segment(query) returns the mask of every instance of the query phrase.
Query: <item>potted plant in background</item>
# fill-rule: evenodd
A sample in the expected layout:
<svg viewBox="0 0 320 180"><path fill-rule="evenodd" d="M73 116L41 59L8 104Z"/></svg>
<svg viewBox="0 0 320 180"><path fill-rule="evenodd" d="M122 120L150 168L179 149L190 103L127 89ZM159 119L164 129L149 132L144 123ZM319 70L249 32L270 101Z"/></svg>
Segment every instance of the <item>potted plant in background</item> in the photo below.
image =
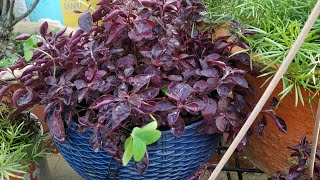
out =
<svg viewBox="0 0 320 180"><path fill-rule="evenodd" d="M319 68L319 53L320 47L318 42L319 38L319 21L317 21L298 53L281 83L277 87L271 97L277 97L280 102L276 110L278 115L285 119L288 131L287 134L279 133L277 129L273 124L269 127L264 129L266 136L260 137L255 132L246 148L246 155L262 170L271 175L279 171L288 171L292 164L290 156L291 152L287 147L299 141L301 136L305 134L308 138L312 137L314 126L314 113L316 109L319 96L320 87ZM245 51L249 53L254 61L252 63L258 68L245 76L248 81L253 87L256 98L260 98L265 89L261 87L266 85L276 72L297 36L302 26L316 2L315 0L304 2L294 0L282 1L256 1L252 0L246 1L233 1L227 2L219 1L206 1L207 9L207 17L217 24L224 24L232 19L238 21L246 28L255 33L254 35L246 36L241 33L241 28L236 32L247 43L249 48ZM261 125L257 119L255 126L257 130ZM226 36L226 30L224 26L220 32ZM239 48L234 50L234 52L239 51ZM274 151L279 152L275 155Z"/></svg>
<svg viewBox="0 0 320 180"><path fill-rule="evenodd" d="M0 103L0 169L0 179L13 180L20 179L39 180L40 169L36 168L35 164L37 160L45 155L45 154L41 145L42 138L41 125L34 116L29 113L22 113L14 117L13 110L8 105L4 103Z"/></svg>
<svg viewBox="0 0 320 180"><path fill-rule="evenodd" d="M31 64L16 81L22 86L15 91L12 97L14 103L19 111L29 108L37 104L46 104L46 121L60 151L69 164L83 177L87 179L118 178L147 179L164 178L185 178L202 163L207 161L218 142L222 132L229 133L229 141L238 131L248 115L250 103L245 101L244 96L252 93L250 86L244 77L246 71L236 68L235 63L245 61L239 56L230 56L232 47L237 46L247 47L241 42L226 42L227 37L211 40L212 31L202 30L204 17L200 14L205 10L203 4L197 0L180 0L146 1L142 0L116 1L100 0L98 9L91 15L88 11L82 12L79 21L80 30L64 36L65 28L56 33L48 32L48 23L44 23L40 28L41 38L37 38L37 43L32 46L30 60L21 57L14 66L8 67L12 70L21 69ZM5 94L12 84L0 89L0 98ZM20 36L19 39L30 41L30 36ZM245 138L241 145L247 144ZM129 162L133 156L134 161Z"/></svg>

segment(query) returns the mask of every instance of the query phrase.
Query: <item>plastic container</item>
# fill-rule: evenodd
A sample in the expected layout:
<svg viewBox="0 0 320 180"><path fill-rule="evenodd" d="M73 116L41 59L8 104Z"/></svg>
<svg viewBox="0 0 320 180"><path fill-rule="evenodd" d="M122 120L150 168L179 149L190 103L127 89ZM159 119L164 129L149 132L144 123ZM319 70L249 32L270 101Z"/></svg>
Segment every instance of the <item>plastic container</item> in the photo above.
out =
<svg viewBox="0 0 320 180"><path fill-rule="evenodd" d="M63 144L56 142L56 144L62 155L72 168L80 175L87 180L118 179L124 179L139 180L143 179L154 180L160 179L165 180L186 179L190 175L199 167L199 165L208 161L211 155L221 138L221 135L200 135L197 131L197 127L203 122L201 121L186 127L184 134L179 138L174 137L170 131L162 131L161 139L154 144L147 147L150 161L148 168L142 176L140 176L134 166L133 160L126 166L122 166L122 164L117 162L106 152L102 150L96 153L94 152L89 143L89 139L92 132L88 130L86 133L80 134L76 131L76 123L72 124L70 128L66 131L67 143Z"/></svg>
<svg viewBox="0 0 320 180"><path fill-rule="evenodd" d="M89 9L90 12L95 12L93 11L97 8L96 4L100 1L98 0L41 0L38 4L34 10L29 16L30 21L37 22L47 20L47 21L51 21L63 24L70 27L78 27L78 19L80 15L81 14L74 13L74 10L83 11L88 9L89 5L92 5ZM35 0L25 0L28 10L34 1Z"/></svg>

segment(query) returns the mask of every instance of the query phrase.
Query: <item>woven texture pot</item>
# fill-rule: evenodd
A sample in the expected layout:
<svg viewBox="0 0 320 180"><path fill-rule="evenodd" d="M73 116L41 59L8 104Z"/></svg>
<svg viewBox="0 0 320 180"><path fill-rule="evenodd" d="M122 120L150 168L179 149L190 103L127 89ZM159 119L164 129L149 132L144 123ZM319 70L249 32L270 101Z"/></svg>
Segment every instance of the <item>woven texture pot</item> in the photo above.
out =
<svg viewBox="0 0 320 180"><path fill-rule="evenodd" d="M196 128L203 122L201 121L185 127L186 128L184 134L179 138L175 138L170 131L162 131L161 139L154 144L148 147L148 150L150 161L149 167L142 176L139 175L132 161L125 167L118 163L105 151L94 152L89 143L89 139L92 132L87 131L87 133L79 134L75 129L77 124L72 124L71 128L66 131L67 143L63 144L56 142L56 144L62 155L72 168L86 180L120 179L142 180L141 179L155 180L157 179L166 180L185 179L195 171L199 165L208 161L212 153L220 140L220 135L199 135Z"/></svg>

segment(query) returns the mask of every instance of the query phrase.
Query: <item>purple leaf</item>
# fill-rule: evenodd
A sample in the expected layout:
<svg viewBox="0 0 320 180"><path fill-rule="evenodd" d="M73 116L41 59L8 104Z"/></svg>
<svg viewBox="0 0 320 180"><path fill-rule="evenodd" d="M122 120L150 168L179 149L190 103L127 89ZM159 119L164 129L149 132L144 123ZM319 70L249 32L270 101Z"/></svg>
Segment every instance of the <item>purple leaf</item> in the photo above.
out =
<svg viewBox="0 0 320 180"><path fill-rule="evenodd" d="M109 21L115 18L121 13L122 13L122 11L117 9L115 10L114 10L106 16L103 20L104 22Z"/></svg>
<svg viewBox="0 0 320 180"><path fill-rule="evenodd" d="M175 81L179 82L183 80L183 78L179 75L169 75L168 78L168 80L173 81Z"/></svg>
<svg viewBox="0 0 320 180"><path fill-rule="evenodd" d="M63 111L61 103L60 104L58 104L51 103L46 106L45 115L45 119L48 125L50 132L50 133L55 139L61 143L65 143L66 139L65 135L65 131L63 122L61 114Z"/></svg>
<svg viewBox="0 0 320 180"><path fill-rule="evenodd" d="M154 58L158 58L164 51L164 50L163 46L159 43L155 44L157 45L154 45L151 51L152 55Z"/></svg>
<svg viewBox="0 0 320 180"><path fill-rule="evenodd" d="M152 36L152 30L150 26L146 21L142 20L136 20L133 22L138 33L142 35L145 38L151 38Z"/></svg>
<svg viewBox="0 0 320 180"><path fill-rule="evenodd" d="M146 153L143 159L139 162L135 162L135 167L140 175L144 175L143 174L147 169L149 165L149 158L148 151L146 151Z"/></svg>
<svg viewBox="0 0 320 180"><path fill-rule="evenodd" d="M88 68L85 72L85 76L88 81L92 81L95 74L95 70L91 68Z"/></svg>
<svg viewBox="0 0 320 180"><path fill-rule="evenodd" d="M130 80L134 89L133 91L135 92L139 91L142 87L149 83L152 76L153 75L149 75L143 74L141 75L139 75L135 77Z"/></svg>
<svg viewBox="0 0 320 180"><path fill-rule="evenodd" d="M20 107L18 106L23 106L28 104L32 101L34 97L34 93L28 88L29 89L22 88L17 90L13 93L12 98L13 102L15 106Z"/></svg>
<svg viewBox="0 0 320 180"><path fill-rule="evenodd" d="M65 28L61 29L56 33L54 39L55 37L55 41L56 40L60 37L66 32L67 28L68 27L63 27Z"/></svg>
<svg viewBox="0 0 320 180"><path fill-rule="evenodd" d="M128 36L132 41L137 42L141 41L143 38L143 36L142 35L138 33L136 29L132 29L134 30L129 31Z"/></svg>
<svg viewBox="0 0 320 180"><path fill-rule="evenodd" d="M40 30L38 31L40 31L40 35L44 38L46 39L47 32L48 28L48 22L46 21L40 26Z"/></svg>
<svg viewBox="0 0 320 180"><path fill-rule="evenodd" d="M277 116L272 116L274 120L276 123L276 124L280 131L284 132L282 133L287 133L287 129L285 121L281 118Z"/></svg>
<svg viewBox="0 0 320 180"><path fill-rule="evenodd" d="M263 136L264 127L267 125L267 120L264 114L261 119L258 120L258 132L259 136Z"/></svg>
<svg viewBox="0 0 320 180"><path fill-rule="evenodd" d="M141 95L142 100L149 100L154 98L159 95L159 90L160 92L159 88L152 87L150 88L144 89L139 91L140 97Z"/></svg>
<svg viewBox="0 0 320 180"><path fill-rule="evenodd" d="M223 69L225 69L227 67L225 63L221 61L210 61L208 62L207 62L209 66L217 66Z"/></svg>
<svg viewBox="0 0 320 180"><path fill-rule="evenodd" d="M271 100L270 105L270 107L274 107L273 108L277 106L278 102L279 102L277 98L273 97Z"/></svg>
<svg viewBox="0 0 320 180"><path fill-rule="evenodd" d="M216 53L212 53L214 54L208 54L210 55L206 56L204 60L208 62L209 65L211 63L209 62L218 61L221 57L221 55Z"/></svg>
<svg viewBox="0 0 320 180"><path fill-rule="evenodd" d="M211 89L216 89L217 88L219 84L219 80L221 79L217 78L209 78L208 77L207 82Z"/></svg>
<svg viewBox="0 0 320 180"><path fill-rule="evenodd" d="M50 76L46 78L45 77L45 81L47 84L52 86L57 85L57 81L56 78L52 77L54 76Z"/></svg>
<svg viewBox="0 0 320 180"><path fill-rule="evenodd" d="M217 87L217 91L220 97L224 98L228 97L229 93L231 90L233 85L229 84L221 84Z"/></svg>
<svg viewBox="0 0 320 180"><path fill-rule="evenodd" d="M196 91L188 84L180 83L171 83L168 88L168 92L167 94L169 97L181 99L179 100L184 101L190 96L190 94Z"/></svg>
<svg viewBox="0 0 320 180"><path fill-rule="evenodd" d="M59 50L66 45L69 41L68 39L65 39L55 44L55 47Z"/></svg>
<svg viewBox="0 0 320 180"><path fill-rule="evenodd" d="M224 132L228 123L228 122L225 117L221 116L219 116L217 117L215 123L216 121L216 125L219 131L220 130L222 132Z"/></svg>
<svg viewBox="0 0 320 180"><path fill-rule="evenodd" d="M128 100L129 100L130 103L138 107L140 107L142 102L142 97L141 96L137 94L134 94L130 96Z"/></svg>
<svg viewBox="0 0 320 180"><path fill-rule="evenodd" d="M91 146L95 153L96 151L96 154L99 150L100 146L101 143L97 132L96 132L92 134L89 141Z"/></svg>
<svg viewBox="0 0 320 180"><path fill-rule="evenodd" d="M214 68L209 68L211 69L205 69L201 71L201 75L205 76L209 78L212 78L220 76L219 75L219 71L218 70Z"/></svg>
<svg viewBox="0 0 320 180"><path fill-rule="evenodd" d="M82 29L78 29L74 34L71 39L72 41L77 38L81 36L84 32Z"/></svg>
<svg viewBox="0 0 320 180"><path fill-rule="evenodd" d="M18 41L23 41L28 39L32 36L29 34L23 33L19 35L14 39Z"/></svg>
<svg viewBox="0 0 320 180"><path fill-rule="evenodd" d="M242 76L238 75L231 75L225 80L230 80L236 84L245 88L248 88L248 83L246 79Z"/></svg>
<svg viewBox="0 0 320 180"><path fill-rule="evenodd" d="M129 101L125 101L123 102L119 102L114 105L112 112L112 118L114 122L114 126L118 125L119 124L124 120L130 116L131 111L131 107L129 103L127 102Z"/></svg>
<svg viewBox="0 0 320 180"><path fill-rule="evenodd" d="M177 119L174 124L168 126L172 127L171 128L171 131L175 137L179 137L182 136L183 132L184 134L185 127L185 123L183 119L179 116L178 115L178 119Z"/></svg>
<svg viewBox="0 0 320 180"><path fill-rule="evenodd" d="M160 111L168 111L173 109L174 108L176 107L169 101L165 100L162 101L158 101L155 106L156 106L156 108Z"/></svg>
<svg viewBox="0 0 320 180"><path fill-rule="evenodd" d="M234 92L233 95L234 95L235 105L236 109L240 112L243 112L244 108L245 108L246 102L244 98L245 97L239 94Z"/></svg>
<svg viewBox="0 0 320 180"><path fill-rule="evenodd" d="M167 121L169 126L173 126L177 121L180 116L180 109L177 109L173 110L169 113L167 117Z"/></svg>
<svg viewBox="0 0 320 180"><path fill-rule="evenodd" d="M241 26L240 25L237 21L232 20L231 19L230 24L235 27L239 30L241 30Z"/></svg>
<svg viewBox="0 0 320 180"><path fill-rule="evenodd" d="M193 100L191 101L190 101L185 105L184 106L185 109L189 111L198 112L204 109L206 106L204 102L200 100Z"/></svg>
<svg viewBox="0 0 320 180"><path fill-rule="evenodd" d="M105 105L109 104L118 100L115 96L109 95L105 95L101 96L98 98L92 103L90 108L94 109L98 109Z"/></svg>
<svg viewBox="0 0 320 180"><path fill-rule="evenodd" d="M219 133L221 132L217 129L216 125L214 125L202 124L198 129L199 133L202 134L214 134Z"/></svg>
<svg viewBox="0 0 320 180"><path fill-rule="evenodd" d="M233 59L235 59L239 61L243 64L248 66L249 64L250 66L250 60L251 62L250 57L248 54L244 53L239 53L235 55L234 54Z"/></svg>
<svg viewBox="0 0 320 180"><path fill-rule="evenodd" d="M151 82L158 85L162 83L163 76L161 72L157 69L152 66L148 67L145 71L145 74L149 74L153 76L151 79Z"/></svg>
<svg viewBox="0 0 320 180"><path fill-rule="evenodd" d="M121 68L127 68L133 66L135 63L136 65L136 57L134 55L130 54L128 55L123 57L117 60L117 66Z"/></svg>
<svg viewBox="0 0 320 180"><path fill-rule="evenodd" d="M218 108L216 107L218 107L216 101L210 98L208 98L207 103L206 101L205 107L201 112L204 119L207 120L211 120L213 119L215 114L216 114Z"/></svg>
<svg viewBox="0 0 320 180"><path fill-rule="evenodd" d="M209 92L210 88L209 84L205 81L203 80L199 80L201 81L197 81L194 85L193 88L198 92Z"/></svg>
<svg viewBox="0 0 320 180"><path fill-rule="evenodd" d="M230 102L229 98L221 98L220 100L219 98L218 105L219 111L224 112L226 112L228 107L230 103Z"/></svg>
<svg viewBox="0 0 320 180"><path fill-rule="evenodd" d="M93 19L91 13L88 11L84 11L86 12L83 12L80 16L78 20L79 27L84 31L86 32L90 32L92 28L93 24Z"/></svg>
<svg viewBox="0 0 320 180"><path fill-rule="evenodd" d="M150 104L143 102L142 102L139 108L135 108L139 113L145 115L152 114L157 111L157 108L154 106Z"/></svg>
<svg viewBox="0 0 320 180"><path fill-rule="evenodd" d="M76 80L74 83L77 89L79 90L84 88L88 86L86 82L83 80Z"/></svg>

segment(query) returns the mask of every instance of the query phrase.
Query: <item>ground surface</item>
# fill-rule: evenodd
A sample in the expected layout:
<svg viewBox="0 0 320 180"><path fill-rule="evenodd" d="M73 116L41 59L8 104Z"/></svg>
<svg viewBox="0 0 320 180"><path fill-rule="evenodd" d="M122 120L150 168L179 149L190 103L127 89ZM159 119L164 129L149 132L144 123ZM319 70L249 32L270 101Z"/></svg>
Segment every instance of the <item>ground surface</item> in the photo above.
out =
<svg viewBox="0 0 320 180"><path fill-rule="evenodd" d="M60 154L52 154L47 158L48 162L48 164L51 176L48 180L85 180L79 176L67 163ZM246 173L242 176L244 180L267 180L268 178L269 177L265 174L255 173ZM227 180L227 176L226 172L222 172L219 176L217 180ZM239 179L236 173L231 173L231 176L232 180L237 180Z"/></svg>

